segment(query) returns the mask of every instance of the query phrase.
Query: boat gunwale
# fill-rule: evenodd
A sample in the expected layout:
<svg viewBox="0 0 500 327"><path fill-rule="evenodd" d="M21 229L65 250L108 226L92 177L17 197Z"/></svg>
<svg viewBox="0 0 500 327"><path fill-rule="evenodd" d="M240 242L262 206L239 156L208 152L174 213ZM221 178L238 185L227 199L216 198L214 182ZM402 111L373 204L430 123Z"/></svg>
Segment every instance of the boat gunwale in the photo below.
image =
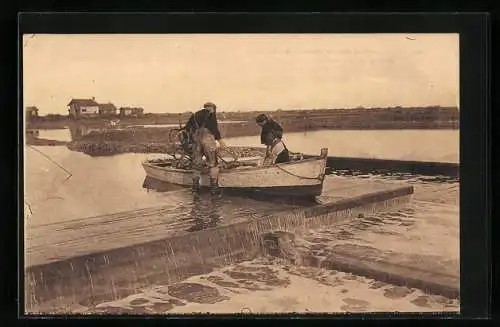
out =
<svg viewBox="0 0 500 327"><path fill-rule="evenodd" d="M277 166L279 167L307 162L319 161L324 160L326 163L327 157L316 156L316 157L309 158L300 160L281 163L270 166L249 167L249 168L242 170L221 170L221 173L227 174L229 173L236 172L240 173L242 172L262 170L269 169ZM186 170L187 169L182 169L170 167L160 167L150 163L153 159L143 160L142 165L145 166L151 167L156 169L172 171L173 172L192 173L192 169Z"/></svg>

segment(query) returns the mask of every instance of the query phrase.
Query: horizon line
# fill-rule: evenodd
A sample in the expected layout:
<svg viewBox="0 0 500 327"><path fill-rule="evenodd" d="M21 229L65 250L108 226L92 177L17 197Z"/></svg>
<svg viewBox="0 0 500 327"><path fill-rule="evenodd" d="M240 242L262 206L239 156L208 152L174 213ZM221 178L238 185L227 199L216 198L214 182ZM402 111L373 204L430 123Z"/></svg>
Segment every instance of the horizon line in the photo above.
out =
<svg viewBox="0 0 500 327"><path fill-rule="evenodd" d="M404 109L413 109L434 108L455 109L459 109L459 106L455 105L430 105L420 106L416 105L410 106L401 106L384 106L368 107L362 106L354 107L332 108L305 108L283 109L280 108L272 110L249 110L235 109L231 110L217 111L219 113L226 113L230 112L239 113L266 112L283 112L304 111L308 110L312 111L317 110L349 110L372 109L395 109L399 108ZM156 112L144 112L144 114L176 114L191 113L195 111L188 111L166 112L162 111ZM48 112L44 115L53 114L53 115L57 114L63 116L67 114L63 114L56 112ZM25 110L29 107L35 107L40 111L42 110L35 105L29 105L25 106ZM198 110L203 108L199 108Z"/></svg>

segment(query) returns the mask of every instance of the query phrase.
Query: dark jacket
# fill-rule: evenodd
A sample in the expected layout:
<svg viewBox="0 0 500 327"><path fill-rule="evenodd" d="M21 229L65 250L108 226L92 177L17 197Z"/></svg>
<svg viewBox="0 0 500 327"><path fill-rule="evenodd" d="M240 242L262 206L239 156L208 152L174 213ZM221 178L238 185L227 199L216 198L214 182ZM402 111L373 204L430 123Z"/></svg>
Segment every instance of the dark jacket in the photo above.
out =
<svg viewBox="0 0 500 327"><path fill-rule="evenodd" d="M186 124L186 128L188 132L193 133L199 128L205 127L213 134L216 140L220 140L221 138L220 132L218 128L217 118L215 113L211 114L207 109L201 109L195 113L191 115L191 116Z"/></svg>
<svg viewBox="0 0 500 327"><path fill-rule="evenodd" d="M272 145L269 143L276 138L277 138L281 139L283 135L283 130L281 126L275 121L271 119L270 119L262 126L261 137L261 144L268 145Z"/></svg>

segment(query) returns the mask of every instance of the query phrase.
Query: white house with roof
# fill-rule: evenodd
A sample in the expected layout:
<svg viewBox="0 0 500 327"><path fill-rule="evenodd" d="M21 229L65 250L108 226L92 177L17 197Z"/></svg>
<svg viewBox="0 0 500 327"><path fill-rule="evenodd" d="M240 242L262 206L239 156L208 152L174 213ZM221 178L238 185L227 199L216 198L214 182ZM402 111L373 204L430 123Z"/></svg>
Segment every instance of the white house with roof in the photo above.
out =
<svg viewBox="0 0 500 327"><path fill-rule="evenodd" d="M94 96L90 99L72 99L68 105L68 111L70 117L75 118L92 117L99 116L99 109L100 107L98 103L96 102Z"/></svg>

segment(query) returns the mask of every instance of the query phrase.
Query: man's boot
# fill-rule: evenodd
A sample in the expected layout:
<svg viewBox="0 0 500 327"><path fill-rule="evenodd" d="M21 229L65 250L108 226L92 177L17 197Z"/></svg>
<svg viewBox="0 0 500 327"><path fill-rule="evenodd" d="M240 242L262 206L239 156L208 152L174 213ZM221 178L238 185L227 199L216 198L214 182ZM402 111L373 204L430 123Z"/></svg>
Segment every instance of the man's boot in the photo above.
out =
<svg viewBox="0 0 500 327"><path fill-rule="evenodd" d="M192 180L192 192L194 193L198 193L200 189L200 177L198 176L194 176Z"/></svg>

